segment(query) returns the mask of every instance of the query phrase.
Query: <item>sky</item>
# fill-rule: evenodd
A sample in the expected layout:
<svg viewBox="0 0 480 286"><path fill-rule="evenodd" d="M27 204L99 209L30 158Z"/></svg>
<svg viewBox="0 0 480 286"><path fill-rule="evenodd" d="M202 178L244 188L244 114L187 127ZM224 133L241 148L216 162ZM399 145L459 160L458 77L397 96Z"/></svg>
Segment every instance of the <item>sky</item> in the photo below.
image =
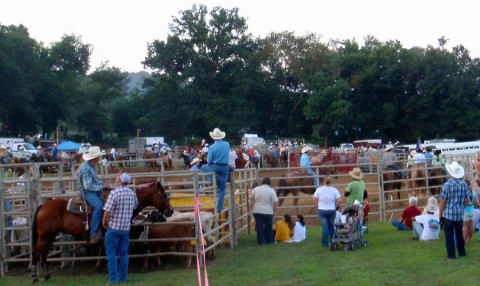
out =
<svg viewBox="0 0 480 286"><path fill-rule="evenodd" d="M322 43L332 39L344 40L354 39L361 44L366 36L371 35L382 41L399 40L405 48L434 46L438 48L438 38L444 36L448 39L447 50L461 44L469 50L472 57L476 58L480 57L479 16L480 2L472 0L405 0L401 1L381 0L251 0L205 0L201 1L183 0L13 0L3 0L0 6L0 25L23 25L27 27L31 37L48 47L53 42L60 41L63 35L80 35L83 43L92 45L91 70L108 61L109 66L114 66L128 72L137 72L145 69L141 63L147 55L147 44L157 40L166 40L173 17L179 17L179 11L191 9L193 5L205 4L209 10L216 6L228 9L239 7L239 15L247 19L248 31L255 37L263 37L272 32L294 31L298 37L312 32L322 36Z"/></svg>

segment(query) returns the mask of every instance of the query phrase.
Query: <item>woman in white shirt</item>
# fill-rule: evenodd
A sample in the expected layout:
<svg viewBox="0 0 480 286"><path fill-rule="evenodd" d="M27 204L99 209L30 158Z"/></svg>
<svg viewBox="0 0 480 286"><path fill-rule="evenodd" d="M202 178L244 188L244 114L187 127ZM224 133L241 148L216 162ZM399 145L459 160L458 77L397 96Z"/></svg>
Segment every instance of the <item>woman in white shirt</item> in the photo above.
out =
<svg viewBox="0 0 480 286"><path fill-rule="evenodd" d="M318 210L318 216L320 220L322 227L322 238L321 245L324 247L328 247L329 243L333 237L335 231L334 224L336 216L336 210L340 203L341 198L339 192L336 188L331 186L331 179L328 175L324 179L324 186L318 187L313 196L313 200Z"/></svg>
<svg viewBox="0 0 480 286"><path fill-rule="evenodd" d="M297 215L297 220L294 227L292 239L291 241L294 242L300 242L305 240L306 238L306 224L305 224L303 215Z"/></svg>

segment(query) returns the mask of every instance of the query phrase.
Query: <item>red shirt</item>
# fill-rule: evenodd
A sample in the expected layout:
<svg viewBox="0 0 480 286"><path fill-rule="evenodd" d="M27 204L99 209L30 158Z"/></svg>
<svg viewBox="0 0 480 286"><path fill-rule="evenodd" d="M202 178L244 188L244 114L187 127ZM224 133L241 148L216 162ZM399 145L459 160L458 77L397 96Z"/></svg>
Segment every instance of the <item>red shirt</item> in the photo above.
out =
<svg viewBox="0 0 480 286"><path fill-rule="evenodd" d="M402 215L402 219L404 219L404 223L407 227L411 229L412 227L412 218L413 218L418 215L421 215L421 212L417 207L413 206L409 206L403 211Z"/></svg>

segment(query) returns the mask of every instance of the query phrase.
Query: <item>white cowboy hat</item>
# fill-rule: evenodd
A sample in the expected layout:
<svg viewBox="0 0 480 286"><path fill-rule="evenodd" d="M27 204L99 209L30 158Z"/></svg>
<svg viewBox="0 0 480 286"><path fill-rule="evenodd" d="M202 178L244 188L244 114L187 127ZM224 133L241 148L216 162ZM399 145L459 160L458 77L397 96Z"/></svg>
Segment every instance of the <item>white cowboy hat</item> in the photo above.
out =
<svg viewBox="0 0 480 286"><path fill-rule="evenodd" d="M413 150L410 150L409 154L412 156L415 156L417 153L415 149L411 149Z"/></svg>
<svg viewBox="0 0 480 286"><path fill-rule="evenodd" d="M4 145L0 145L0 149L6 149L6 147Z"/></svg>
<svg viewBox="0 0 480 286"><path fill-rule="evenodd" d="M306 146L302 148L301 151L302 154L313 150L310 146Z"/></svg>
<svg viewBox="0 0 480 286"><path fill-rule="evenodd" d="M193 165L199 162L200 162L202 161L198 158L194 158L190 164L191 165Z"/></svg>
<svg viewBox="0 0 480 286"><path fill-rule="evenodd" d="M223 139L225 136L226 135L224 131L223 133L219 128L216 128L212 131L214 132L209 132L210 135L212 139L216 140Z"/></svg>
<svg viewBox="0 0 480 286"><path fill-rule="evenodd" d="M448 172L452 177L457 178L461 178L465 175L465 171L463 167L457 162L453 162L450 164L446 164L446 168Z"/></svg>
<svg viewBox="0 0 480 286"><path fill-rule="evenodd" d="M389 151L393 149L394 148L392 144L391 146L390 144L386 146L385 151Z"/></svg>
<svg viewBox="0 0 480 286"><path fill-rule="evenodd" d="M363 177L363 176L362 172L360 168L357 167L355 168L351 171L349 173L350 176L355 179L362 179Z"/></svg>
<svg viewBox="0 0 480 286"><path fill-rule="evenodd" d="M94 159L98 157L101 157L102 155L100 148L101 147L95 146L93 146L89 148L87 152L83 153L83 155L82 156L85 161L88 161Z"/></svg>
<svg viewBox="0 0 480 286"><path fill-rule="evenodd" d="M439 207L432 204L433 205L426 205L428 206L424 209L428 212L434 213L438 211L439 209Z"/></svg>
<svg viewBox="0 0 480 286"><path fill-rule="evenodd" d="M43 149L42 148L41 146L37 146L38 151L39 149Z"/></svg>

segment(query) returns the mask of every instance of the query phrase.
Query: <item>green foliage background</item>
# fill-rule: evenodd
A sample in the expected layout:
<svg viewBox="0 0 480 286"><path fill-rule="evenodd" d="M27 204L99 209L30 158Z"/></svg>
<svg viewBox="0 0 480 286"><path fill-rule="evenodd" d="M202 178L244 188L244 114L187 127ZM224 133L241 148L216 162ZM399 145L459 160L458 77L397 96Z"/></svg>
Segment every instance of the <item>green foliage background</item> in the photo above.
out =
<svg viewBox="0 0 480 286"><path fill-rule="evenodd" d="M66 137L126 146L126 138L135 136L138 128L147 136L159 135L178 142L201 140L215 127L226 130L229 138L236 144L243 133L256 133L271 140L280 137L305 137L309 142L323 143L326 138L330 145L362 138L379 138L412 143L419 136L423 138L455 138L460 141L479 139L480 102L480 59L471 57L468 50L461 45L446 50L447 40L439 34L439 46L404 48L399 41L380 42L374 36L367 36L362 47L354 40L323 39L317 34L296 35L289 31L274 33L262 38L254 38L248 31L247 21L238 10L194 5L191 9L182 11L171 21L169 35L160 35L149 43L143 65L152 72L146 76L133 75L104 63L89 73L92 46L82 42L81 36L67 35L47 47L31 38L25 26L0 26L0 136L23 136L40 132L53 135L57 126L67 126ZM129 79L139 77L143 84L132 87Z"/></svg>

